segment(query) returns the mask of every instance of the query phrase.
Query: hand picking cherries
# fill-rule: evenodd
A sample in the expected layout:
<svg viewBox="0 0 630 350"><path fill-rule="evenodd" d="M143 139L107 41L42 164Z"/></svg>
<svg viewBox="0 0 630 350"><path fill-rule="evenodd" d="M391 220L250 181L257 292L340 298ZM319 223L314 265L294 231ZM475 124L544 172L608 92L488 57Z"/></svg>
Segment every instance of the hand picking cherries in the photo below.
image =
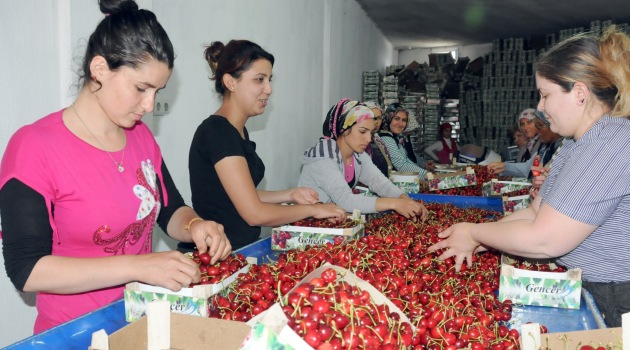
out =
<svg viewBox="0 0 630 350"><path fill-rule="evenodd" d="M538 155L536 155L533 161L533 166L537 166L536 167L540 166L540 156ZM542 173L538 170L532 170L532 175L535 177L540 175Z"/></svg>
<svg viewBox="0 0 630 350"><path fill-rule="evenodd" d="M213 265L210 264L211 260L211 255L207 252L200 254L198 250L194 250L191 257L198 265L201 273L201 278L199 283L193 284L191 286L197 285L216 284L221 282L247 265L245 258L242 254L231 255L225 260L218 262Z"/></svg>

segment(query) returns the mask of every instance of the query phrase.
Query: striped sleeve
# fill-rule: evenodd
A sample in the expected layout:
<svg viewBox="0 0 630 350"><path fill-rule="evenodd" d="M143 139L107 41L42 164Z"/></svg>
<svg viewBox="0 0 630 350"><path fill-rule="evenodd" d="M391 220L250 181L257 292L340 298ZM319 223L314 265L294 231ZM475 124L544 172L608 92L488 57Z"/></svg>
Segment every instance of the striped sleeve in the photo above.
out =
<svg viewBox="0 0 630 350"><path fill-rule="evenodd" d="M426 172L422 169L416 164L409 159L404 149L399 147L393 138L389 137L382 137L382 139L385 144L390 155L391 161L396 171L403 172L418 172L422 178Z"/></svg>
<svg viewBox="0 0 630 350"><path fill-rule="evenodd" d="M578 221L588 224L598 226L604 223L617 207L622 199L629 195L630 163L627 159L619 159L619 149L602 140L579 140L585 142L575 142L570 152L563 152L565 156L562 166L556 173L553 180L552 187L543 199L556 210ZM626 147L626 145L616 145Z"/></svg>
<svg viewBox="0 0 630 350"><path fill-rule="evenodd" d="M584 135L578 140L566 140L562 148L554 159L549 175L540 190L543 201L561 213L573 219L596 227L594 231L574 249L557 260L562 265L570 268L581 267L583 280L595 282L630 281L630 254L627 253L630 248L630 154L626 151L630 138L630 122L624 118L603 117ZM571 236L572 232L562 232Z"/></svg>

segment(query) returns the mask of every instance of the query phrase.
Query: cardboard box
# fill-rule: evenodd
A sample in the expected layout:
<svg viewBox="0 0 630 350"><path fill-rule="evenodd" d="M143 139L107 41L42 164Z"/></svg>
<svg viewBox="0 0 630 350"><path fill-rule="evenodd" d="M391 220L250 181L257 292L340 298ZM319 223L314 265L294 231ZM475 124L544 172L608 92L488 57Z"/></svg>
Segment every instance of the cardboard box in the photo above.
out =
<svg viewBox="0 0 630 350"><path fill-rule="evenodd" d="M420 184L419 173L415 172L400 172L392 171L389 177L390 181L399 188L406 193L419 193Z"/></svg>
<svg viewBox="0 0 630 350"><path fill-rule="evenodd" d="M528 207L530 203L531 199L530 195L524 195L520 196L516 196L512 197L503 196L502 199L503 207L503 211L504 215L508 215L518 210Z"/></svg>
<svg viewBox="0 0 630 350"><path fill-rule="evenodd" d="M251 331L251 327L245 323L211 318L202 318L186 315L171 313L170 318L170 349L204 350L217 349L238 349ZM147 316L124 327L108 336L106 340L108 346L97 345L93 338L91 350L107 350L148 349L148 327Z"/></svg>
<svg viewBox="0 0 630 350"><path fill-rule="evenodd" d="M594 350L601 347L608 350L613 350L630 349L630 313L622 314L622 327L566 332L560 332L540 334L540 326L538 323L524 324L521 327L520 334L521 350L573 349L580 349L584 346L591 346Z"/></svg>
<svg viewBox="0 0 630 350"><path fill-rule="evenodd" d="M358 224L351 228L322 228L302 226L296 226L286 225L272 229L271 236L271 250L282 251L305 247L307 245L313 246L318 245L323 245L329 242L334 243L359 238L364 234L364 227L365 217L360 215L353 215L354 220L357 220Z"/></svg>
<svg viewBox="0 0 630 350"><path fill-rule="evenodd" d="M504 181L500 181L497 179L492 179L491 181L485 182L482 186L482 195L486 197L495 196L500 196L503 194L514 191L520 190L524 188L530 188L532 184L528 182Z"/></svg>
<svg viewBox="0 0 630 350"><path fill-rule="evenodd" d="M573 309L579 309L582 283L580 269L571 269L565 272L556 272L534 271L517 268L513 265L514 259L502 254L501 261L501 271L500 276L499 299L501 301L508 299L520 304L538 306L544 306ZM554 262L530 260L530 263L537 262L549 263L552 270L556 267Z"/></svg>
<svg viewBox="0 0 630 350"><path fill-rule="evenodd" d="M250 267L249 264L244 267L221 282L216 284L208 285L197 285L191 288L183 288L178 292L174 292L168 289L136 282L128 283L124 291L125 314L127 322L132 322L138 320L146 314L147 304L154 300L167 300L171 305L171 311L175 313L197 316L208 317L208 307L209 303L208 299L222 290L235 281L239 274L248 272Z"/></svg>
<svg viewBox="0 0 630 350"><path fill-rule="evenodd" d="M477 184L477 179L473 167L467 167L463 170L441 173L439 174L431 172L427 174L427 178L430 191L434 191L446 189L470 186Z"/></svg>
<svg viewBox="0 0 630 350"><path fill-rule="evenodd" d="M276 303L263 313L253 322L251 321L247 323L252 327L252 331L246 341L240 349L267 349L280 348L302 350L314 350L306 342L287 325L288 319L284 313L279 303ZM370 284L346 269L335 265L325 264L307 275L302 281L285 295L289 295L301 284L308 283L313 279L320 276L323 271L329 268L335 269L339 275L343 275L343 280L349 284L360 288L367 291L376 304L387 304L391 312L399 313L401 322L407 322L411 324L407 316L386 297ZM267 334L261 337L257 336L256 333ZM268 335L273 333L273 337ZM412 326L415 332L415 327Z"/></svg>

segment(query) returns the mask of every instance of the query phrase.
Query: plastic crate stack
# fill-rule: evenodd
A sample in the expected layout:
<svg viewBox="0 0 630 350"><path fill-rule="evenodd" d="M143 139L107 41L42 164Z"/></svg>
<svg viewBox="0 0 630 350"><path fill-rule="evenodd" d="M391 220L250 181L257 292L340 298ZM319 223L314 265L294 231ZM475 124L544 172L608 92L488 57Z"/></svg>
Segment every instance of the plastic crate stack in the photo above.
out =
<svg viewBox="0 0 630 350"><path fill-rule="evenodd" d="M510 129L516 122L515 118L523 109L535 107L538 101L532 64L536 56L536 50L524 50L524 39L520 38L494 39L492 52L486 54L483 72L482 83L483 120L472 128L476 143L490 148L499 152L513 142L510 136Z"/></svg>
<svg viewBox="0 0 630 350"><path fill-rule="evenodd" d="M437 141L438 130L442 115L442 101L440 97L441 88L440 84L433 83L426 84L426 96L427 100L423 107L424 122L423 129L423 134L425 145L429 145Z"/></svg>
<svg viewBox="0 0 630 350"><path fill-rule="evenodd" d="M400 97L401 105L409 111L409 122L407 130L410 136L410 140L416 155L422 157L425 148L424 137L424 120L423 107L426 100L426 93L412 92L406 92Z"/></svg>
<svg viewBox="0 0 630 350"><path fill-rule="evenodd" d="M460 87L459 123L460 121L459 138L461 144L477 144L473 131L473 127L482 125L483 116L482 111L482 92L480 88L481 84L481 77L469 74L464 74Z"/></svg>
<svg viewBox="0 0 630 350"><path fill-rule="evenodd" d="M398 77L392 75L388 75L383 79L382 83L383 99L383 103L385 107L390 104L399 102L399 92Z"/></svg>
<svg viewBox="0 0 630 350"><path fill-rule="evenodd" d="M362 100L375 102L380 104L382 102L381 95L380 85L381 81L381 73L375 70L370 71L363 71L363 89Z"/></svg>

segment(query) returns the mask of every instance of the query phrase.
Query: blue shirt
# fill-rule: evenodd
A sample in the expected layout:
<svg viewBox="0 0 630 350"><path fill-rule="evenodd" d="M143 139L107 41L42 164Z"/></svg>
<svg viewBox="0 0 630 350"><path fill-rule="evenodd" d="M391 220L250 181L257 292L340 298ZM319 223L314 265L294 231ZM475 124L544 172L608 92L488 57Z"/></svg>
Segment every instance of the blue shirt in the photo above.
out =
<svg viewBox="0 0 630 350"><path fill-rule="evenodd" d="M582 280L594 282L630 281L630 212L630 119L604 116L593 125L579 140L567 139L557 156L547 178L540 191L542 201L561 213L575 220L598 227L584 241L573 250L558 259L559 263L569 268L582 268Z"/></svg>

